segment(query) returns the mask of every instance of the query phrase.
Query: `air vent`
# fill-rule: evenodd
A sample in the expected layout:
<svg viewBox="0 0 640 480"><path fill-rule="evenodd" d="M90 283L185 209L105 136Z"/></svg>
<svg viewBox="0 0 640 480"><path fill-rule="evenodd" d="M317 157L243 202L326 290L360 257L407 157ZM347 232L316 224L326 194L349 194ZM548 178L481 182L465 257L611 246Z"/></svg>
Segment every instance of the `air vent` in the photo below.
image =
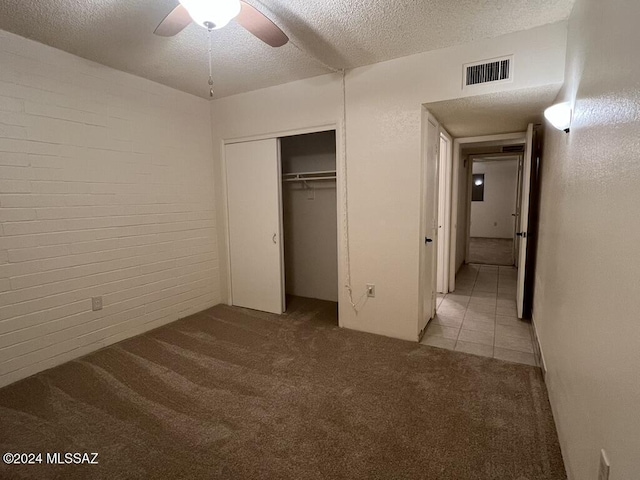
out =
<svg viewBox="0 0 640 480"><path fill-rule="evenodd" d="M508 145L502 147L502 152L505 153L519 153L524 152L524 145Z"/></svg>
<svg viewBox="0 0 640 480"><path fill-rule="evenodd" d="M506 57L482 61L464 65L464 88L475 85L489 83L510 81L512 77L512 55Z"/></svg>

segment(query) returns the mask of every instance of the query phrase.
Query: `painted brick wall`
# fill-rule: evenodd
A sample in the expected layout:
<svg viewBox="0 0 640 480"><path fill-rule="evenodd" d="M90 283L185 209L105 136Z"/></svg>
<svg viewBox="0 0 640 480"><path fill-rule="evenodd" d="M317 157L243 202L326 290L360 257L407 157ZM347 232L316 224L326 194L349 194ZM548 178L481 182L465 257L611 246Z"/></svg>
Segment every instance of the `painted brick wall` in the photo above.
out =
<svg viewBox="0 0 640 480"><path fill-rule="evenodd" d="M214 305L220 301L214 198L210 109L207 101L70 55L0 30L0 386ZM103 296L104 309L93 313L90 303L93 296Z"/></svg>

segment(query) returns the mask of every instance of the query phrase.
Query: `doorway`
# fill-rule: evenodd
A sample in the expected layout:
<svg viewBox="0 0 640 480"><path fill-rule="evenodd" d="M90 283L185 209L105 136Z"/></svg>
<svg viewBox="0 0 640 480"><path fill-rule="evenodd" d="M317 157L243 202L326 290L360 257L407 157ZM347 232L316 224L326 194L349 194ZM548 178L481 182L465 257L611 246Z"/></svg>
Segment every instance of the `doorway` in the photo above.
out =
<svg viewBox="0 0 640 480"><path fill-rule="evenodd" d="M285 291L286 295L338 302L338 259L337 230L336 165L336 142L335 131L316 133L284 137L280 139L281 148L285 281Z"/></svg>
<svg viewBox="0 0 640 480"><path fill-rule="evenodd" d="M529 249L522 241L527 226L520 220L521 216L529 219L528 206L518 204L529 198L531 167L532 138L533 125L524 133L455 139L452 182L452 215L449 262L454 262L456 274L451 276L449 293L438 296L435 316L428 324L421 343L428 345L533 365L536 365L530 320L524 320L520 292L523 285L520 277L525 277L525 266L530 263L530 255L521 255ZM486 233L474 233L479 238L502 238L509 244L504 265L493 264L493 259L483 263L469 262L470 241L474 238L472 231L477 232L485 227ZM493 194L492 187L501 186L509 193L497 198L492 212L481 212L486 217L490 213L495 215L481 225L477 224L483 215L479 216L473 231L472 205L474 201L490 203ZM519 249L519 260L515 253L516 244ZM523 268L515 268L516 260Z"/></svg>
<svg viewBox="0 0 640 480"><path fill-rule="evenodd" d="M471 229L471 208L474 182L472 161L474 157L500 161L501 158L517 155L521 160L518 164L518 170L515 191L510 199L515 197L515 209L510 214L514 217L513 232L514 237L513 256L513 264L517 269L516 303L518 317L523 319L524 290L525 270L532 267L531 261L527 262L526 245L527 236L526 231L529 214L529 200L533 144L533 126L531 123L526 132L454 139L454 145L452 207L452 217L457 220L452 226L451 252L450 257L455 272L459 271L463 265L469 264ZM456 278L452 275L450 279L450 291L456 291ZM488 227L495 228L495 220Z"/></svg>
<svg viewBox="0 0 640 480"><path fill-rule="evenodd" d="M500 151L493 154L468 155L470 177L468 190L472 193L467 200L468 216L468 230L466 263L505 266L515 266L516 217L519 209L518 200L518 181L521 164L521 155L504 154L499 146Z"/></svg>

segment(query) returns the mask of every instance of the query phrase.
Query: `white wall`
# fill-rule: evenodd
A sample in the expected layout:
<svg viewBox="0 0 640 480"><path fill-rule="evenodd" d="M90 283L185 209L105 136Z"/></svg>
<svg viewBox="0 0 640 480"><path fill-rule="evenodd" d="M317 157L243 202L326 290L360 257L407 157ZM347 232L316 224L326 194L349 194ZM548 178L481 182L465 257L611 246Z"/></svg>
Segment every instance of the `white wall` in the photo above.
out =
<svg viewBox="0 0 640 480"><path fill-rule="evenodd" d="M471 237L495 238L512 239L514 234L514 218L512 214L516 212L516 189L518 165L517 160L502 160L498 161L473 161L473 174L484 174L484 201L480 202L476 201L471 201L471 212L470 233Z"/></svg>
<svg viewBox="0 0 640 480"><path fill-rule="evenodd" d="M220 300L213 185L211 126L207 101L125 74L8 33L0 32L0 382L1 386L122 339L217 304ZM104 309L96 312L91 311L92 296L103 296Z"/></svg>
<svg viewBox="0 0 640 480"><path fill-rule="evenodd" d="M570 22L566 85L558 101L571 101L575 106L570 134L547 128L543 161L540 228L535 289L534 319L548 370L546 381L567 469L571 480L597 479L600 448L606 449L611 462L611 480L636 479L640 474L640 295L640 225L638 213L640 202L640 135L640 63L638 59L640 2L577 0Z"/></svg>
<svg viewBox="0 0 640 480"><path fill-rule="evenodd" d="M313 181L308 183L308 188L299 182L283 183L283 204L286 292L288 294L338 302L337 202L336 181ZM326 171L336 169L336 144L335 131L281 138L281 155L284 173L293 172Z"/></svg>
<svg viewBox="0 0 640 480"><path fill-rule="evenodd" d="M417 340L419 257L419 249L423 243L420 233L421 124L422 104L457 97L561 83L563 79L566 41L566 24L560 23L505 36L406 57L349 71L346 76L346 150L349 226L352 284L356 301L364 292L366 283L376 283L376 297L368 300L358 315L350 308L344 288L340 292L340 322L342 326L409 340ZM261 135L328 124L337 124L339 138L342 133L342 87L340 74L333 74L216 100L212 106L216 163L222 172L221 146L224 139ZM512 83L486 85L462 92L461 87L462 65L476 60L496 57L512 53L518 66ZM345 252L340 251L340 285L345 284L346 270ZM221 229L219 238L222 256L227 256L226 235ZM221 276L225 288L229 288L226 269ZM221 223L227 221L222 207L218 217ZM223 185L219 185L220 201L224 201ZM338 151L339 170L343 155Z"/></svg>

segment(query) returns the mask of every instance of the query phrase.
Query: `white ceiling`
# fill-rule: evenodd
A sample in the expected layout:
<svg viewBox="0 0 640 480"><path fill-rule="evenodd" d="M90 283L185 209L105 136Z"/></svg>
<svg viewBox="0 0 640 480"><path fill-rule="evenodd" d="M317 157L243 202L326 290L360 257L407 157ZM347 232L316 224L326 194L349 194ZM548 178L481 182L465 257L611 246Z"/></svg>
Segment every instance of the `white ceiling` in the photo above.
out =
<svg viewBox="0 0 640 480"><path fill-rule="evenodd" d="M575 0L367 0L247 0L265 13L294 41L276 50L267 46L234 23L214 33L214 79L216 86L216 98L327 73L322 63L338 68L351 68L416 53L532 28L567 19ZM177 0L1 0L0 5L0 28L117 69L125 71L206 98L208 94L207 30L193 24L175 37L164 38L153 35L153 30L169 11L177 5Z"/></svg>
<svg viewBox="0 0 640 480"><path fill-rule="evenodd" d="M436 102L424 105L454 138L478 136L512 132L521 132L526 131L528 123L541 123L544 109L552 105L560 90L562 84L516 90Z"/></svg>

